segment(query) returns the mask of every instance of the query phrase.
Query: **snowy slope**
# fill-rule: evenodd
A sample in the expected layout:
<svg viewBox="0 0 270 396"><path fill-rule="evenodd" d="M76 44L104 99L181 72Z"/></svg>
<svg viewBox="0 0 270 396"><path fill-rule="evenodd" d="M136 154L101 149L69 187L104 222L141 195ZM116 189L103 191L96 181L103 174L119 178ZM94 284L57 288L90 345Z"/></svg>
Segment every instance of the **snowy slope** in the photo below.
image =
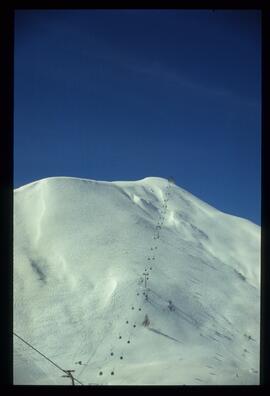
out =
<svg viewBox="0 0 270 396"><path fill-rule="evenodd" d="M63 369L73 369L75 378L84 384L187 384L259 384L260 263L260 227L246 220L220 212L165 179L153 177L134 182L102 182L74 178L58 177L40 180L15 190L14 225L14 332L40 351ZM65 374L14 335L14 384L71 384L70 379L61 376ZM146 314L150 320L149 326L142 325ZM145 290L145 271L149 274Z"/></svg>

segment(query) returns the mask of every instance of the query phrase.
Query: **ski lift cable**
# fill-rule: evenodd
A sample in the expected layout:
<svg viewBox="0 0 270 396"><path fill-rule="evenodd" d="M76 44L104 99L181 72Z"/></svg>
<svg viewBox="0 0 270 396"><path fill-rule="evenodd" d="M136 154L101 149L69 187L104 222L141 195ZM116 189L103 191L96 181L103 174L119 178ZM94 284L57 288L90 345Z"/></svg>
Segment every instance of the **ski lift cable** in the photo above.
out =
<svg viewBox="0 0 270 396"><path fill-rule="evenodd" d="M128 339L127 343L130 343L130 339L132 338L134 333L134 329L136 326L137 325L133 325L133 328L129 329L128 333L129 333ZM87 363L83 369L82 370L80 374L81 375L85 368L88 364L91 359L91 357L90 357ZM113 357L114 353L115 352L112 352L113 349L111 344L111 349L110 347L111 353L110 353ZM168 183L168 189L170 189L170 183ZM134 281L131 281L131 285L133 286ZM128 284L125 288L130 287L130 284ZM134 304L132 307L132 310L134 310ZM122 359L124 357L121 355L120 359ZM110 374L114 374L114 369L113 372ZM164 212L164 216L166 211L166 209ZM114 306L115 304L115 299L114 301ZM159 227L160 229L162 228L160 227ZM141 310L140 308L139 310ZM137 280L136 281L137 283Z"/></svg>
<svg viewBox="0 0 270 396"><path fill-rule="evenodd" d="M34 347L29 343L26 341L21 337L14 332L13 333L14 335L22 341L28 346L34 350L47 360L57 368L66 374L67 374L67 370L65 370L62 368L57 364L50 359L45 355L39 351L39 350ZM82 383L74 377L73 376L74 381L78 382L79 384L83 385L83 383Z"/></svg>
<svg viewBox="0 0 270 396"><path fill-rule="evenodd" d="M82 368L83 369L79 372L78 377L81 377L87 366L89 366L92 359L96 353L103 341L109 333L110 332L106 331L104 332L104 336L100 338L99 342L97 344L96 348L94 348L87 361ZM121 290L127 290L125 289L129 288L134 285L137 281L138 280L134 280L127 282L127 285ZM110 324L106 327L106 328L108 331L111 326ZM117 296L114 296L114 307L116 303L115 301L116 297Z"/></svg>

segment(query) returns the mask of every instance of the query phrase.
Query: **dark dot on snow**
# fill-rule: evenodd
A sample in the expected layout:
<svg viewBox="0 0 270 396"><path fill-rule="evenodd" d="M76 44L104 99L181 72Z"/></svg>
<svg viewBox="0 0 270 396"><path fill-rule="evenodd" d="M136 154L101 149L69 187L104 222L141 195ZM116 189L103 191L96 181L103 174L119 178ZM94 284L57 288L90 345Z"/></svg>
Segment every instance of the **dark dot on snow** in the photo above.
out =
<svg viewBox="0 0 270 396"><path fill-rule="evenodd" d="M132 307L132 310L134 310L134 307Z"/></svg>
<svg viewBox="0 0 270 396"><path fill-rule="evenodd" d="M136 326L137 325L133 325L134 329Z"/></svg>
<svg viewBox="0 0 270 396"><path fill-rule="evenodd" d="M122 339L122 336L119 336L119 339Z"/></svg>
<svg viewBox="0 0 270 396"><path fill-rule="evenodd" d="M121 361L123 358L123 356L120 356Z"/></svg>
<svg viewBox="0 0 270 396"><path fill-rule="evenodd" d="M111 352L111 356L115 355L113 354L115 353Z"/></svg>
<svg viewBox="0 0 270 396"><path fill-rule="evenodd" d="M125 322L128 323L128 320Z"/></svg>
<svg viewBox="0 0 270 396"><path fill-rule="evenodd" d="M103 375L103 374L102 370L100 373L99 371L99 375Z"/></svg>
<svg viewBox="0 0 270 396"><path fill-rule="evenodd" d="M137 297L139 294L140 293L137 293Z"/></svg>
<svg viewBox="0 0 270 396"><path fill-rule="evenodd" d="M152 267L150 267L150 270L152 270Z"/></svg>
<svg viewBox="0 0 270 396"><path fill-rule="evenodd" d="M114 372L111 372L111 375L114 375Z"/></svg>
<svg viewBox="0 0 270 396"><path fill-rule="evenodd" d="M139 308L139 311L141 311L141 308Z"/></svg>
<svg viewBox="0 0 270 396"><path fill-rule="evenodd" d="M129 344L130 342L128 339L127 343Z"/></svg>

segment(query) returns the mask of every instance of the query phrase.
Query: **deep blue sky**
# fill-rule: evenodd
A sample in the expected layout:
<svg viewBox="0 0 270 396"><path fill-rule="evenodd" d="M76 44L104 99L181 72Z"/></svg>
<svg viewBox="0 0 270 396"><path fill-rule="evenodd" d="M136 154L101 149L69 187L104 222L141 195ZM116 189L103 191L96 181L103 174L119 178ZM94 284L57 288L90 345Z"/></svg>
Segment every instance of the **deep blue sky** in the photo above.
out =
<svg viewBox="0 0 270 396"><path fill-rule="evenodd" d="M260 11L140 10L26 10L16 12L15 31L14 178L15 187L49 176L68 176L110 181L115 180L137 180L149 176L173 176L177 184L218 209L260 223L261 75Z"/></svg>

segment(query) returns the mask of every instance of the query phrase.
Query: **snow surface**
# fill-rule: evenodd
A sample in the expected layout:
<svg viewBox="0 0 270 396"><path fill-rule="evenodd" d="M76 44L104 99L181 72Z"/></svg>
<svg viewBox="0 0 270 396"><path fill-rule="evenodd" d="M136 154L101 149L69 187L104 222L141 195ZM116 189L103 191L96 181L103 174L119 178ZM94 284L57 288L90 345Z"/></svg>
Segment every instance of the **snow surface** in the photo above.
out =
<svg viewBox="0 0 270 396"><path fill-rule="evenodd" d="M83 384L164 385L259 384L260 264L260 227L247 220L220 212L181 188L162 178L152 177L130 182L107 182L64 177L42 179L15 190L14 215L14 332L62 368L75 370L73 376ZM14 384L71 384L71 380L61 376L65 374L14 335ZM148 327L142 324L147 313L150 323ZM150 274L145 290L144 271Z"/></svg>

